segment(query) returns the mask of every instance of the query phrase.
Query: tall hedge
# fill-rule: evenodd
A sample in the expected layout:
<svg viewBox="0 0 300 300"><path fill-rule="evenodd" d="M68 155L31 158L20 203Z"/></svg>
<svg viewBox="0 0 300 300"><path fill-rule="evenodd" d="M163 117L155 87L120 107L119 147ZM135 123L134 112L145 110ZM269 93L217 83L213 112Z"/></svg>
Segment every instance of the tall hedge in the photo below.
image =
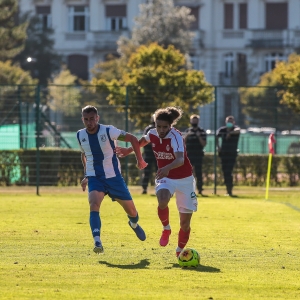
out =
<svg viewBox="0 0 300 300"><path fill-rule="evenodd" d="M1 151L0 160L0 185L5 186L14 185L36 185L37 181L37 175L39 170L39 184L43 186L75 186L80 184L80 181L83 177L83 169L81 161L80 152L77 150L46 148L39 151L39 158L40 164L37 168L37 152L35 149L27 150L21 150ZM265 185L268 160L268 155L239 155L236 164L234 171L234 180L236 185L261 186ZM300 156L292 155L275 155L272 160L271 177L270 186L300 186ZM122 174L126 179L126 172L128 169L128 183L131 185L140 185L141 181L140 179L142 172L137 169L134 155L130 155L127 159L121 159ZM205 154L203 162L203 179L204 185L214 185L214 156L211 154ZM217 156L217 185L223 184L223 177L221 171L221 166L219 158ZM155 174L152 174L152 184Z"/></svg>

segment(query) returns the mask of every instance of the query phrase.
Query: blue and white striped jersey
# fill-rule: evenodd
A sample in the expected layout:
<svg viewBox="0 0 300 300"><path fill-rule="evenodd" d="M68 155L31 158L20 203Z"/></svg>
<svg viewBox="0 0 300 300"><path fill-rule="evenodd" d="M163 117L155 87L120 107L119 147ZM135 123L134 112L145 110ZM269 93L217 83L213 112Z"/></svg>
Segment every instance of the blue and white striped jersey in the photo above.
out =
<svg viewBox="0 0 300 300"><path fill-rule="evenodd" d="M86 157L86 176L103 176L106 178L111 178L121 174L120 171L120 164L119 160L116 155L115 150L115 146L114 142L121 134L126 135L125 131L117 129L115 126L109 125L98 124L98 129L97 133L93 134L89 134L85 128L78 131L77 133L77 137L81 151Z"/></svg>

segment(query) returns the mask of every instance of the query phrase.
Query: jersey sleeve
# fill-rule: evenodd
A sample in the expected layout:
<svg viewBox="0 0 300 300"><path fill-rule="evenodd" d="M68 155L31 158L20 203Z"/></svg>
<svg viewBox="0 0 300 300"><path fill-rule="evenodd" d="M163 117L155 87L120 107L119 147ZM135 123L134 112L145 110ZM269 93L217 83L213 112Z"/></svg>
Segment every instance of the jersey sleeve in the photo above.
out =
<svg viewBox="0 0 300 300"><path fill-rule="evenodd" d="M81 153L84 153L84 151L81 145L79 135L79 130L76 135L79 146Z"/></svg>
<svg viewBox="0 0 300 300"><path fill-rule="evenodd" d="M117 140L120 135L124 135L125 137L126 133L124 130L121 130L111 125L107 126L109 127L109 134L111 139L113 140Z"/></svg>
<svg viewBox="0 0 300 300"><path fill-rule="evenodd" d="M174 134L173 132L173 135L171 139L171 145L173 149L174 152L184 152L184 141L182 135L179 135L181 134L175 132Z"/></svg>
<svg viewBox="0 0 300 300"><path fill-rule="evenodd" d="M150 142L150 133L151 129L150 130L149 129L145 135L144 133L144 136L143 137L147 140L145 141Z"/></svg>

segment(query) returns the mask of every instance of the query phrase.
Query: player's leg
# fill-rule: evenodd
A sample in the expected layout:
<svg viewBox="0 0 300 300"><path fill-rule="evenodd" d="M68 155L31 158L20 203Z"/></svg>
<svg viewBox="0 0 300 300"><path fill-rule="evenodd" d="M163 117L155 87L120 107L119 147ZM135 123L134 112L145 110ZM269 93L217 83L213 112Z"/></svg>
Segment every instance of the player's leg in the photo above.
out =
<svg viewBox="0 0 300 300"><path fill-rule="evenodd" d="M160 240L160 245L164 247L165 246L169 243L169 237L171 233L171 229L169 221L169 209L168 204L175 190L175 188L173 184L171 179L167 178L164 178L160 180L156 180L156 194L158 202L158 209L157 207L158 216L162 224L163 228L162 234Z"/></svg>
<svg viewBox="0 0 300 300"><path fill-rule="evenodd" d="M196 185L194 177L191 176L186 178L178 180L177 184L176 193L176 202L179 213L180 221L180 229L178 235L178 245L176 249L176 255L178 256L183 249L186 245L189 239L190 235L190 224L193 212L196 212L198 203L195 191L195 185Z"/></svg>
<svg viewBox="0 0 300 300"><path fill-rule="evenodd" d="M95 190L91 190L93 191L89 192L89 198L88 196L90 208L90 218L89 223L90 221L90 226L94 240L95 245L94 250L95 253L102 253L103 251L103 247L100 239L101 225L100 212L99 214L101 204L105 194L102 192Z"/></svg>
<svg viewBox="0 0 300 300"><path fill-rule="evenodd" d="M116 200L123 208L127 214L129 221L128 223L129 225L133 230L136 234L139 239L143 241L146 239L146 235L144 231L138 223L139 217L138 213L134 204L133 200L124 200L116 199Z"/></svg>
<svg viewBox="0 0 300 300"><path fill-rule="evenodd" d="M180 252L184 249L189 239L190 235L190 229L191 231L190 224L193 212L186 212L185 213L179 212L180 222L180 229L178 235L178 245L176 251L176 255L178 256Z"/></svg>
<svg viewBox="0 0 300 300"><path fill-rule="evenodd" d="M114 201L116 201L123 207L129 219L128 225L133 229L139 239L143 241L147 238L144 231L138 223L139 216L134 203L132 197L124 180L122 176L117 176L117 177L106 179L106 187L108 194L112 199Z"/></svg>

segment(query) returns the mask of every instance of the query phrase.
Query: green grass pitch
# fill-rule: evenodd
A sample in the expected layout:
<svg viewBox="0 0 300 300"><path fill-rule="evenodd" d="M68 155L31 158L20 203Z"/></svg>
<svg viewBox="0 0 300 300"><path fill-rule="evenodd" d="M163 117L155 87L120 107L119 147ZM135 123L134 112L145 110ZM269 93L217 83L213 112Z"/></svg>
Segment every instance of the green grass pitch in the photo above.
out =
<svg viewBox="0 0 300 300"><path fill-rule="evenodd" d="M146 242L139 241L127 224L128 220L121 207L106 197L101 207L102 231L101 235L105 253L99 255L93 254L93 242L89 226L89 211L86 193L82 192L79 187L69 188L40 188L40 196L36 196L34 188L9 187L0 189L0 299L173 299L300 299L300 209L299 190L293 189L271 189L269 193L270 200L264 200L265 191L261 188L240 187L235 189L238 198L223 197L221 190L218 196L207 193L208 197L199 198L198 212L193 215L190 240L187 246L194 248L201 254L201 265L196 269L180 269L175 256L179 226L178 214L173 197L170 206L172 233L169 246L162 248L158 243L162 228L157 216L157 204L155 195L140 195L141 187L130 187L140 216L140 223L147 235Z"/></svg>

